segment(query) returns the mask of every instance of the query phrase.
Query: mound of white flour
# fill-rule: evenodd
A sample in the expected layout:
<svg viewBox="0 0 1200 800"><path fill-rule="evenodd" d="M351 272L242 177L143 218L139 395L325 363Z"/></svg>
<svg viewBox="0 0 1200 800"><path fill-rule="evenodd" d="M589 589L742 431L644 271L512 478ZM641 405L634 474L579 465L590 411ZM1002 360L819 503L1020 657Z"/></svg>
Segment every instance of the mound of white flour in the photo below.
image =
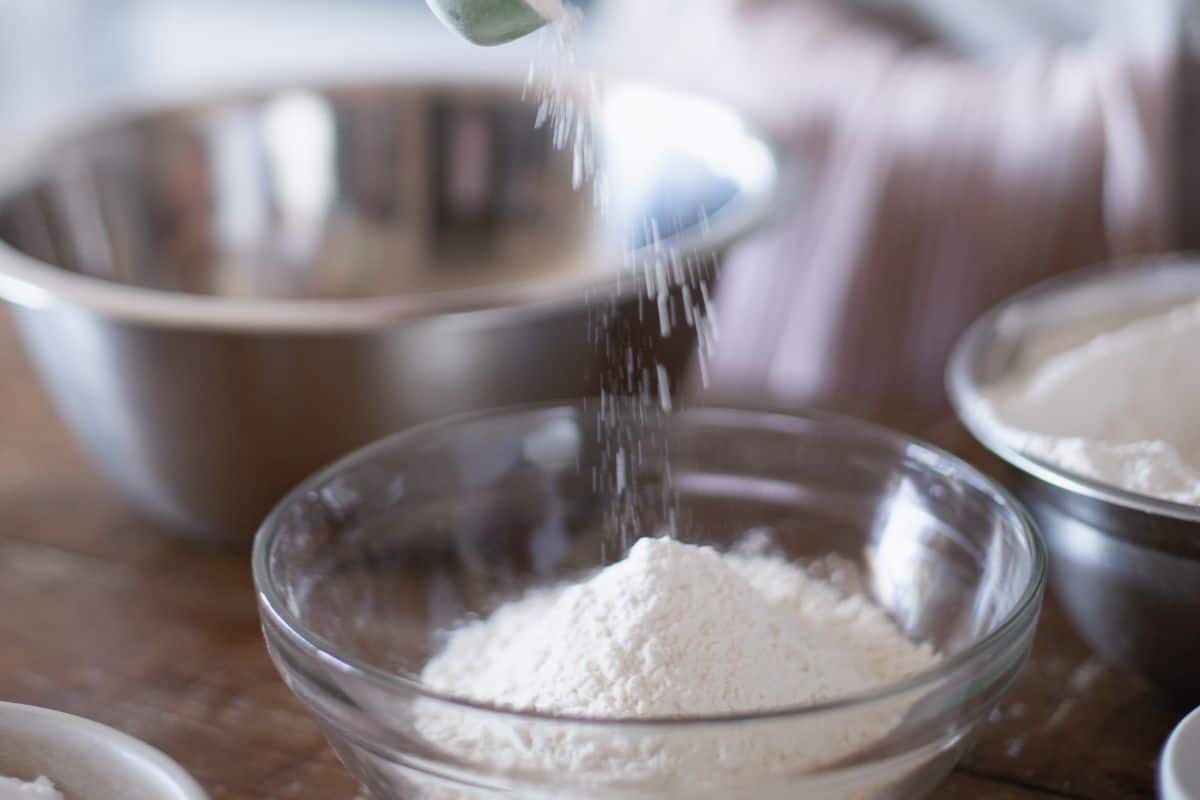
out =
<svg viewBox="0 0 1200 800"><path fill-rule="evenodd" d="M0 800L63 800L63 795L57 791L53 783L45 777L40 777L32 782L26 782L13 778L0 776Z"/></svg>
<svg viewBox="0 0 1200 800"><path fill-rule="evenodd" d="M422 681L438 691L515 709L594 717L668 717L753 711L814 703L872 689L932 666L938 658L929 647L912 644L879 609L860 597L845 597L834 587L775 557L720 552L664 538L638 540L625 559L578 583L536 590L453 632L442 651L424 669ZM682 778L711 786L738 776L807 769L838 759L887 734L910 704L912 699L832 718L717 728L624 731L608 728L481 718L441 707L425 709L419 727L430 740L468 760L512 773L542 774L570 769L573 779L655 787Z"/></svg>
<svg viewBox="0 0 1200 800"><path fill-rule="evenodd" d="M1023 373L990 387L985 393L985 412L995 416L1012 447L1069 471L1139 493L1183 503L1200 505L1200 346L1200 303L1193 303L1163 314L1129 323L1052 356Z"/></svg>

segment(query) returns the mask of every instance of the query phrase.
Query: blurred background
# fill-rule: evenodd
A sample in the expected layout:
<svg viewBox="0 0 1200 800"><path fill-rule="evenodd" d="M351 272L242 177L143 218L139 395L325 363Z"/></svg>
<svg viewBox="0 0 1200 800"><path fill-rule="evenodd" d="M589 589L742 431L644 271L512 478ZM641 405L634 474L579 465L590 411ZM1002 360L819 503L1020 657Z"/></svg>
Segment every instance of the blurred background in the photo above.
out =
<svg viewBox="0 0 1200 800"><path fill-rule="evenodd" d="M632 207L733 214L698 238L704 267L670 292L687 303L715 285L716 325L680 324L664 345L654 295L644 282L610 294L570 273L605 225L572 186L570 155L556 150L519 83L550 42L542 35L497 48L474 47L442 27L420 0L0 0L0 172L37 173L0 192L0 293L14 304L0 315L0 608L0 637L0 695L108 720L178 755L219 798L352 798L356 789L277 681L263 649L244 549L270 509L303 478L352 450L415 423L472 409L596 394L600 384L653 397L664 383L718 402L787 410L816 405L882 422L981 457L952 416L943 383L948 353L965 328L991 306L1045 278L1098 262L1200 248L1200 18L1198 0L590 0L576 52L585 67L716 98L716 105L660 92L628 93L608 132L639 202ZM1152 797L1156 754L1177 715L1138 685L1116 679L1052 608L1019 700L987 725L972 771L956 777L941 798ZM1196 558L1160 572L1096 535L1078 549L1081 618L1095 605L1120 628L1113 640L1178 669L1195 662L1127 635L1131 618L1195 644ZM384 479L363 493L334 483L319 497L335 530L366 496L399 504L405 485ZM487 302L443 308L405 282L415 275L460 280ZM530 243L550 252L546 295L494 290L528 264ZM506 463L479 457L467 442L459 456L467 480L488 486ZM48 134L98 116L124 122L61 144ZM610 431L604 473L625 480L622 431ZM157 536L163 530L234 546L228 553ZM700 329L713 348L704 382L693 355ZM118 112L166 103L185 110L146 117ZM787 166L787 189L774 199L776 152ZM362 83L328 94L312 87L346 79ZM188 106L188 99L227 93L226 102ZM1138 517L1127 528L1157 534L1164 529ZM470 81L510 77L503 92ZM768 223L746 234L770 204Z"/></svg>
<svg viewBox="0 0 1200 800"><path fill-rule="evenodd" d="M4 0L0 5L0 115L6 133L33 129L88 110L155 97L319 76L376 74L389 71L511 68L523 75L533 43L526 42L502 49L480 49L447 34L420 0L218 0L211 2L136 0Z"/></svg>
<svg viewBox="0 0 1200 800"><path fill-rule="evenodd" d="M1084 265L1156 251L1195 248L1197 237L1195 3L1170 0L1079 2L1068 0L817 2L809 0L715 0L707 3L615 2L610 40L622 42L622 60L663 80L692 86L726 99L764 121L801 165L805 178L781 225L736 254L722 289L718 390L768 399L772 404L819 403L914 429L943 411L941 376L951 342L982 309L1046 276Z"/></svg>
<svg viewBox="0 0 1200 800"><path fill-rule="evenodd" d="M722 337L710 392L722 398L785 407L814 402L912 428L946 412L940 377L951 341L982 309L1046 275L1106 259L1196 247L1198 236L1196 127L1195 4L1177 0L1023 0L814 2L810 0L598 0L588 4L581 60L618 72L693 89L732 102L781 138L801 177L773 230L734 253L719 303ZM15 140L75 115L152 98L317 76L431 73L523 74L537 46L536 38L501 48L477 48L446 34L419 0L215 0L208 2L133 0L6 0L0 3L0 135Z"/></svg>

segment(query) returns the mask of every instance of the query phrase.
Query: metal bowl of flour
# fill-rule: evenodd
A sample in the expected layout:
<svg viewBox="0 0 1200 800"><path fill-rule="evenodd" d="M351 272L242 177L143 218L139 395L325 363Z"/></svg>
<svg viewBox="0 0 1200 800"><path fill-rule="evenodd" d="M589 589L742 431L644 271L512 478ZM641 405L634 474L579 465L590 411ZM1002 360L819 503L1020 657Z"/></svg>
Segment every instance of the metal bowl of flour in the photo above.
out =
<svg viewBox="0 0 1200 800"><path fill-rule="evenodd" d="M276 665L346 765L381 800L527 798L766 800L923 797L949 772L1023 666L1031 646L1041 604L1045 559L1042 541L1022 507L989 479L951 455L860 421L823 414L789 416L719 408L677 407L673 412L610 400L503 410L433 423L377 442L304 482L270 514L255 542L254 573L265 637ZM934 666L853 694L734 714L681 713L667 717L570 716L507 708L433 690L421 675L453 629L534 588L555 587L620 559L637 538L669 529L682 541L728 550L748 541L853 595L866 595L912 641L930 643L942 656ZM645 649L658 671L635 692L681 678L670 662ZM606 682L621 680L599 658L595 667Z"/></svg>
<svg viewBox="0 0 1200 800"><path fill-rule="evenodd" d="M48 138L29 151L11 148L0 157L0 296L12 302L18 330L50 396L86 451L141 509L170 527L200 537L246 543L270 506L307 473L358 446L423 420L479 408L599 393L610 364L637 361L639 386L660 367L677 380L695 348L696 318L724 252L768 215L780 175L773 148L735 113L707 101L627 83L610 85L592 118L595 140L578 165L594 159L603 176L601 214L570 148L555 147L553 123L537 128L537 100L522 98L522 84L446 81L280 89L123 114Z"/></svg>
<svg viewBox="0 0 1200 800"><path fill-rule="evenodd" d="M1200 261L1181 256L1091 268L1044 282L989 311L966 332L953 353L947 375L948 392L962 421L977 439L1011 466L1014 489L1041 525L1051 553L1051 587L1081 634L1105 658L1148 678L1184 702L1200 699L1200 672L1194 667L1200 658L1200 508L1137 494L1065 470L1015 450L980 403L980 390L1117 325L1155 315L1200 296Z"/></svg>

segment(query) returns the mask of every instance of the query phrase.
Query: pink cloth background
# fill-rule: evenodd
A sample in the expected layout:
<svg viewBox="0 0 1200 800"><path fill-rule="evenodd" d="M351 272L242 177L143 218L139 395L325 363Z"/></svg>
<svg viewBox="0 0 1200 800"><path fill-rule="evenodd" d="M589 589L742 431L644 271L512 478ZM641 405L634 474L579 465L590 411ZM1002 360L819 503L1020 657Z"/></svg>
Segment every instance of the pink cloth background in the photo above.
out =
<svg viewBox="0 0 1200 800"><path fill-rule="evenodd" d="M715 396L784 407L814 403L912 428L946 413L942 375L948 352L963 329L987 307L1041 278L1085 264L1171 248L1173 242L1170 179L1172 97L1176 58L1176 26L1166 9L1132 6L1143 22L1124 31L1119 20L1080 42L1052 44L1040 41L971 56L912 38L851 13L845 3L785 0L615 0L609 19L610 42L623 69L719 96L745 109L771 129L804 166L800 190L777 226L736 252L718 296L720 336L710 391Z"/></svg>

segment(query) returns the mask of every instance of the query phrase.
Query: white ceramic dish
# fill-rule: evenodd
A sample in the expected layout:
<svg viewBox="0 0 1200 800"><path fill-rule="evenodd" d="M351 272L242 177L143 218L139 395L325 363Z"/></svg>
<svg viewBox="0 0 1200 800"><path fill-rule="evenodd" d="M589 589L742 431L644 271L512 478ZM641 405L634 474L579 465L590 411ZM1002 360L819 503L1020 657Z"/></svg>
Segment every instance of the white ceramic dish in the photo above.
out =
<svg viewBox="0 0 1200 800"><path fill-rule="evenodd" d="M208 800L207 794L185 770L163 753L136 739L107 726L79 717L39 707L0 702L0 775L32 781L41 774L51 779L68 800Z"/></svg>
<svg viewBox="0 0 1200 800"><path fill-rule="evenodd" d="M1161 800L1200 800L1200 707L1187 716L1176 728L1166 743L1160 762L1159 779Z"/></svg>

